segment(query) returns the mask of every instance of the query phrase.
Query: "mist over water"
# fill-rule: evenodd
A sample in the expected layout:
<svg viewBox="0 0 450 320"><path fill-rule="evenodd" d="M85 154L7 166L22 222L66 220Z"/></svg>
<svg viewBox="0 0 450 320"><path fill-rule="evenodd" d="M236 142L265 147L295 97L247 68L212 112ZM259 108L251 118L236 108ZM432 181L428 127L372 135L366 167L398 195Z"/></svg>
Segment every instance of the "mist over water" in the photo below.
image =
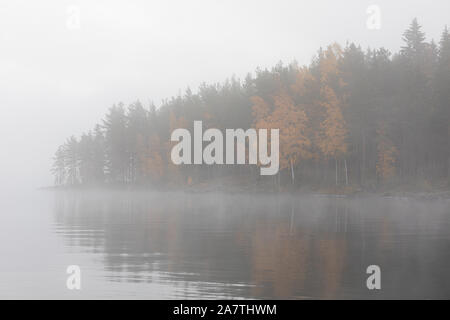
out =
<svg viewBox="0 0 450 320"><path fill-rule="evenodd" d="M315 196L238 195L126 192L41 192L26 197L34 201L23 201L18 205L3 204L2 210L12 213L0 217L0 298L256 298L296 299L319 298L447 298L450 293L450 282L446 274L450 266L448 201L422 201L403 198L382 198L378 197L357 199ZM366 268L374 263L382 269L382 290L374 292L366 288ZM67 265L79 265L82 271L82 291L71 291L66 289Z"/></svg>
<svg viewBox="0 0 450 320"><path fill-rule="evenodd" d="M291 0L207 1L156 0L40 1L1 0L0 9L0 195L0 299L339 299L368 298L448 299L450 295L450 93L450 35L448 30L450 6L449 0L368 1L348 0L343 4L330 0L300 1ZM265 177L260 175L260 165L185 164L176 167L170 156L172 148L171 134L176 128L190 130L196 121L203 121L205 129L280 129L279 175ZM366 268L372 265L381 267L381 290L368 290ZM69 290L67 266L81 267L81 290ZM408 195L412 197L382 197L382 195ZM206 147L200 136L199 146Z"/></svg>

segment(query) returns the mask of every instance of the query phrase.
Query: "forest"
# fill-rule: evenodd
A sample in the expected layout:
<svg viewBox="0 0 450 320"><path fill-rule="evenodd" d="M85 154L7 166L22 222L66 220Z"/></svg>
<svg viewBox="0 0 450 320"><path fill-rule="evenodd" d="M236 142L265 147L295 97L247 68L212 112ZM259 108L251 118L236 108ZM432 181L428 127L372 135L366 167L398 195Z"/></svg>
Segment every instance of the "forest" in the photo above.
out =
<svg viewBox="0 0 450 320"><path fill-rule="evenodd" d="M202 84L195 93L190 90L166 100L157 108L154 104L144 105L138 101L125 106L122 102L112 106L101 121L89 132L68 138L56 151L52 169L56 186L139 186L153 188L187 188L202 185L227 183L256 186L263 188L296 189L303 187L335 190L340 189L373 191L391 186L407 186L416 185L431 188L450 188L450 34L446 26L438 42L428 41L418 22L415 18L402 36L403 45L397 54L384 49L363 49L353 42L342 46L335 43L319 50L308 66L300 66L295 62L288 64L279 63L271 69L258 69L243 79L231 78L221 83ZM169 156L173 145L170 139L171 132L179 127L191 130L195 120L201 120L205 128L279 129L280 171L276 176L260 177L258 165L174 165Z"/></svg>

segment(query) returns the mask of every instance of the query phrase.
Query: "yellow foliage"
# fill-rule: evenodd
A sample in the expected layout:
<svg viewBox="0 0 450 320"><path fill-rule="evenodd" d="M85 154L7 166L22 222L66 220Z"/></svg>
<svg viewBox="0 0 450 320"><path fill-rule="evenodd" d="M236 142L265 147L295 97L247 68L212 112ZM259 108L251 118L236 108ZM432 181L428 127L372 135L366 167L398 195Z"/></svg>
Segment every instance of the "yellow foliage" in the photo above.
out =
<svg viewBox="0 0 450 320"><path fill-rule="evenodd" d="M377 130L378 140L377 150L378 152L378 158L376 166L376 171L379 176L384 180L391 178L395 175L395 173L398 151L393 142L386 136L384 128L383 127Z"/></svg>
<svg viewBox="0 0 450 320"><path fill-rule="evenodd" d="M320 87L320 99L317 105L322 108L323 112L319 133L317 136L317 145L325 157L330 158L336 158L344 156L347 152L347 138L348 132L345 120L343 115L343 111L345 104L345 99L342 90L345 85L341 77L339 70L339 60L342 56L342 50L336 43L327 48L327 50L320 55L319 65L320 77L318 82Z"/></svg>
<svg viewBox="0 0 450 320"><path fill-rule="evenodd" d="M314 78L309 71L307 67L301 67L297 72L296 79L295 83L291 86L292 91L298 96L305 96L307 93L307 86L308 82L313 82Z"/></svg>
<svg viewBox="0 0 450 320"><path fill-rule="evenodd" d="M269 116L270 112L270 110L269 105L265 102L263 98L256 96L252 96L251 99L253 105L252 108L252 112L254 120L254 123L259 123Z"/></svg>
<svg viewBox="0 0 450 320"><path fill-rule="evenodd" d="M331 157L336 158L345 155L347 152L347 145L346 141L347 135L347 130L345 120L342 113L341 104L334 91L334 90L327 86L321 89L322 100L320 104L325 110L325 114L324 119L320 125L320 129L321 131L319 137L318 145L323 154L327 157Z"/></svg>
<svg viewBox="0 0 450 320"><path fill-rule="evenodd" d="M302 105L296 105L286 90L284 90L277 95L273 96L272 100L272 110L266 102L260 97L253 97L252 100L254 102L253 109L253 114L256 115L254 125L255 129L279 129L280 147L280 169L288 168L290 165L295 164L302 158L309 158L311 155L308 149L311 143L306 134L307 123L308 119Z"/></svg>
<svg viewBox="0 0 450 320"><path fill-rule="evenodd" d="M321 84L328 84L334 80L339 80L339 69L338 64L339 60L342 56L342 50L339 45L335 43L329 46L326 51L321 54L320 58L320 63L319 67L320 73L320 78L319 80Z"/></svg>

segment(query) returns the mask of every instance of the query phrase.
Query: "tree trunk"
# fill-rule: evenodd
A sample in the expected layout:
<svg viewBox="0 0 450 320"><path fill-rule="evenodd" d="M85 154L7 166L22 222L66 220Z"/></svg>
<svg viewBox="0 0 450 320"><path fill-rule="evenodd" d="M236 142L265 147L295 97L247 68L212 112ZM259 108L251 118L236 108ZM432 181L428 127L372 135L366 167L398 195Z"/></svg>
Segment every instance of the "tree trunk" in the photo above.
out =
<svg viewBox="0 0 450 320"><path fill-rule="evenodd" d="M447 154L448 163L447 166L447 180L449 188L450 186L450 125L448 125L448 138Z"/></svg>
<svg viewBox="0 0 450 320"><path fill-rule="evenodd" d="M346 159L344 159L345 170L346 184L347 186L348 184L348 171Z"/></svg>
<svg viewBox="0 0 450 320"><path fill-rule="evenodd" d="M361 172L361 185L364 185L365 181L365 176L366 158L366 141L364 132L362 132L362 157Z"/></svg>
<svg viewBox="0 0 450 320"><path fill-rule="evenodd" d="M294 227L294 205L292 202L291 207L291 213L290 222L289 235L293 235Z"/></svg>
<svg viewBox="0 0 450 320"><path fill-rule="evenodd" d="M450 188L450 154L448 157L448 168L447 172L448 171L447 175L448 185Z"/></svg>
<svg viewBox="0 0 450 320"><path fill-rule="evenodd" d="M291 173L292 185L296 184L295 183L295 176L293 166L293 162L291 158L290 160L291 169Z"/></svg>
<svg viewBox="0 0 450 320"><path fill-rule="evenodd" d="M335 173L336 183L336 187L338 184L338 165L337 158L335 158Z"/></svg>
<svg viewBox="0 0 450 320"><path fill-rule="evenodd" d="M278 192L280 192L281 178L281 171L279 171L277 177Z"/></svg>

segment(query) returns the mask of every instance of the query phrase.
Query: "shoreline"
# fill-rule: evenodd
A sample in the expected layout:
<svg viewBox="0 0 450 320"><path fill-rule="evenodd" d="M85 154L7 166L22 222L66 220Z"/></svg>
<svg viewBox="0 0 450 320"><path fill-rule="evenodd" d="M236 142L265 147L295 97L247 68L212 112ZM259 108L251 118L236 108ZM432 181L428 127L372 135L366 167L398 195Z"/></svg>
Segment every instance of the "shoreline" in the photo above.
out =
<svg viewBox="0 0 450 320"><path fill-rule="evenodd" d="M190 194L214 194L237 195L274 195L297 196L323 196L345 198L359 198L373 196L385 198L402 198L424 200L450 200L450 189L441 188L433 190L413 190L409 187L398 187L394 189L382 189L373 191L369 191L358 188L342 188L326 189L302 187L303 188L280 188L280 190L271 190L260 186L252 188L247 186L235 185L232 188L228 187L206 184L194 185L183 188L170 186L163 188L156 188L148 186L112 185L88 186L50 186L37 188L38 191L79 192L122 192L175 193L180 192Z"/></svg>

